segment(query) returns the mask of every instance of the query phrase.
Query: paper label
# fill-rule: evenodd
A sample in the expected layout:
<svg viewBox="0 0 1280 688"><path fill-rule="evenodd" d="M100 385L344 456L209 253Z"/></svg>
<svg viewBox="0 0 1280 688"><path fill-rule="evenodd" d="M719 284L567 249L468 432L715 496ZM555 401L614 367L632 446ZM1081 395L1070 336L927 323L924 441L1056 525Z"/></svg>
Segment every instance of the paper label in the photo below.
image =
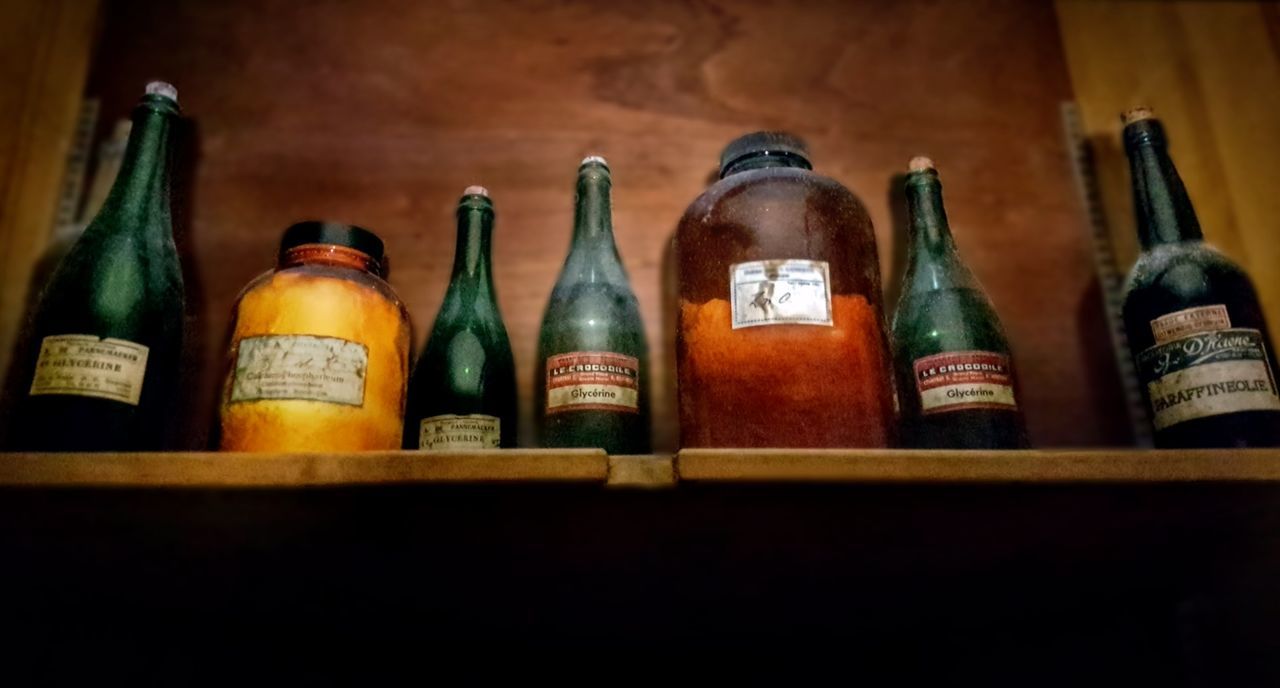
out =
<svg viewBox="0 0 1280 688"><path fill-rule="evenodd" d="M363 406L368 350L363 344L338 338L303 335L273 335L244 338L239 343L230 398L231 403L276 399L306 400L356 406Z"/></svg>
<svg viewBox="0 0 1280 688"><path fill-rule="evenodd" d="M136 406L140 400L149 351L148 347L121 339L102 338L92 335L57 335L45 337L42 342L34 376L29 391L29 395L72 395L93 397L117 401Z"/></svg>
<svg viewBox="0 0 1280 688"><path fill-rule="evenodd" d="M1013 410L1017 408L1014 392L1010 359L1008 355L981 351L963 351L942 353L917 359L914 363L914 371L923 414L972 409Z"/></svg>
<svg viewBox="0 0 1280 688"><path fill-rule="evenodd" d="M456 415L446 414L423 419L420 424L419 448L423 450L458 450L495 449L500 447L500 418L481 414Z"/></svg>
<svg viewBox="0 0 1280 688"><path fill-rule="evenodd" d="M638 413L638 358L607 352L572 352L549 357L546 364L547 378L547 413L586 410L595 410Z"/></svg>
<svg viewBox="0 0 1280 688"><path fill-rule="evenodd" d="M1137 358L1139 376L1146 385L1153 414L1153 425L1159 430L1188 420L1241 411L1280 411L1280 398L1277 394L1261 333L1254 329L1232 328L1194 334L1152 347L1140 353Z"/></svg>
<svg viewBox="0 0 1280 688"><path fill-rule="evenodd" d="M1227 329L1231 327L1229 315L1225 305L1213 305L1186 309L1168 314L1149 321L1156 344L1164 344L1192 334Z"/></svg>
<svg viewBox="0 0 1280 688"><path fill-rule="evenodd" d="M794 324L826 326L833 326L828 263L823 261L798 260L738 262L730 267L730 287L732 302L733 329L767 325Z"/></svg>

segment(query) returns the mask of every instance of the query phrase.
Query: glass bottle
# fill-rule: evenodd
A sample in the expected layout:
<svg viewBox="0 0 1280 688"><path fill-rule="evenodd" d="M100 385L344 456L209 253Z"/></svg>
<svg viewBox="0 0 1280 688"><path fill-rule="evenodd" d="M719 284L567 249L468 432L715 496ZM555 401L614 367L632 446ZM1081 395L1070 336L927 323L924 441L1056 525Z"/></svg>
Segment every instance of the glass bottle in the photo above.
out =
<svg viewBox="0 0 1280 688"><path fill-rule="evenodd" d="M492 273L491 243L495 212L487 191L482 186L467 187L457 207L457 242L451 279L438 316L410 380L408 408L405 419L404 447L409 449L452 450L507 448L516 446L516 385L513 358L507 333L497 302Z"/></svg>
<svg viewBox="0 0 1280 688"><path fill-rule="evenodd" d="M720 179L693 202L680 221L676 237L680 304L677 350L681 447L882 447L890 445L894 421L891 370L885 334L877 248L870 218L856 197L836 181L813 173L804 142L788 134L760 132L733 140L721 155Z"/></svg>
<svg viewBox="0 0 1280 688"><path fill-rule="evenodd" d="M931 159L913 158L905 183L910 222L910 241L901 297L893 319L892 340L899 394L902 446L917 448L999 449L1028 447L1024 419L1016 401L1014 370L1010 348L996 312L976 279L960 258L947 222L938 175Z"/></svg>
<svg viewBox="0 0 1280 688"><path fill-rule="evenodd" d="M1148 108L1140 108L1125 113L1123 139L1130 164L1136 219L1142 250L1126 281L1123 315L1139 378L1150 407L1157 447L1247 447L1280 445L1280 399L1276 392L1273 350L1255 289L1242 268L1205 243L1194 209L1168 152L1164 129Z"/></svg>
<svg viewBox="0 0 1280 688"><path fill-rule="evenodd" d="M647 346L636 300L614 242L611 213L611 175L605 159L591 155L580 164L576 186L574 231L569 254L554 288L540 330L535 401L540 443L546 447L599 447L612 454L642 454L650 452L650 427Z"/></svg>
<svg viewBox="0 0 1280 688"><path fill-rule="evenodd" d="M181 363L184 304L182 272L174 240L170 208L170 166L180 114L176 90L169 83L149 83L132 116L133 126L119 172L105 203L53 273L33 318L34 359L30 364L30 385L16 412L13 433L15 447L28 450L81 451L161 449L172 418Z"/></svg>
<svg viewBox="0 0 1280 688"><path fill-rule="evenodd" d="M359 227L327 222L305 222L292 225L283 236L277 267L248 283L233 308L232 332L220 407L220 449L234 451L342 451L399 449L402 437L410 337L408 313L384 278L384 244L375 234Z"/></svg>

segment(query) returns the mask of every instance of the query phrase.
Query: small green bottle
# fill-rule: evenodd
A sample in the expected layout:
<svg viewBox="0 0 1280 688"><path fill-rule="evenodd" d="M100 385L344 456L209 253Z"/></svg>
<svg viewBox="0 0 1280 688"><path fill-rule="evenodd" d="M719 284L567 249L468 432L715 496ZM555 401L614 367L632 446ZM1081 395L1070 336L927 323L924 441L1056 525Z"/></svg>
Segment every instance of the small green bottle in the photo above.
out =
<svg viewBox="0 0 1280 688"><path fill-rule="evenodd" d="M576 188L574 232L570 250L545 312L539 339L535 401L540 443L546 447L580 447L601 448L612 454L642 454L650 452L650 429L647 346L637 302L619 256L612 229L609 168L604 158L593 156L584 159L579 169Z"/></svg>
<svg viewBox="0 0 1280 688"><path fill-rule="evenodd" d="M948 226L938 174L931 159L919 157L911 160L905 183L910 222L910 243L902 293L893 319L892 338L902 424L901 443L906 447L973 449L1025 448L1028 444L1024 420L1015 395L1014 369L1010 349L998 317L983 289L960 258Z"/></svg>
<svg viewBox="0 0 1280 688"><path fill-rule="evenodd" d="M507 333L497 302L491 263L492 235L495 213L486 188L474 186L466 188L457 208L457 243L451 280L424 351L418 361L409 384L404 440L404 448L442 451L508 448L516 446L517 415L516 384L513 357Z"/></svg>
<svg viewBox="0 0 1280 688"><path fill-rule="evenodd" d="M16 448L41 451L95 451L161 449L172 417L180 368L184 311L183 280L173 234L170 206L170 167L176 126L180 118L176 91L169 83L150 83L132 115L133 127L118 175L104 205L56 269L32 318L33 360L29 361L27 395L19 402L12 435Z"/></svg>

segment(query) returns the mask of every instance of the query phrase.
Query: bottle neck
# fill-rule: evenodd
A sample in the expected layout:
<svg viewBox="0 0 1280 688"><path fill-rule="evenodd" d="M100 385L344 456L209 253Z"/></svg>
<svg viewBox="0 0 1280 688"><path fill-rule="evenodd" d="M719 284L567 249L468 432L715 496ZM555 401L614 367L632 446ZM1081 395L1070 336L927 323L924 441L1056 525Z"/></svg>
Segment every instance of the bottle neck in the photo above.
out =
<svg viewBox="0 0 1280 688"><path fill-rule="evenodd" d="M1203 234L1187 192L1168 152L1162 128L1156 120L1140 120L1127 126L1124 133L1126 150L1130 162L1134 207L1140 242L1145 250L1159 245L1202 240Z"/></svg>
<svg viewBox="0 0 1280 688"><path fill-rule="evenodd" d="M170 178L169 169L173 145L173 129L179 113L176 103L162 96L148 95L136 107L132 116L132 128L115 181L99 213L99 217L113 217L118 221L114 225L136 232L161 231L171 236L170 205Z"/></svg>
<svg viewBox="0 0 1280 688"><path fill-rule="evenodd" d="M380 264L370 255L352 248L330 244L305 244L287 249L281 255L277 265L281 269L306 265L319 265L355 269L381 277Z"/></svg>
<svg viewBox="0 0 1280 688"><path fill-rule="evenodd" d="M908 250L907 288L903 291L925 291L949 288L972 286L972 276L961 261L949 227L943 200L941 184L935 171L929 169L910 173L905 182L910 231Z"/></svg>
<svg viewBox="0 0 1280 688"><path fill-rule="evenodd" d="M449 290L462 288L492 290L491 243L494 213L488 201L477 196L464 199L457 211L457 237L454 261Z"/></svg>
<svg viewBox="0 0 1280 688"><path fill-rule="evenodd" d="M804 157L794 153L765 152L760 154L746 156L735 160L723 167L720 175L721 179L738 173L756 169L782 167L809 170L813 169L810 162Z"/></svg>
<svg viewBox="0 0 1280 688"><path fill-rule="evenodd" d="M587 164L580 169L576 185L574 231L570 250L564 274L587 280L616 280L615 267L621 271L621 262L613 235L611 203L611 179L607 168L597 164Z"/></svg>

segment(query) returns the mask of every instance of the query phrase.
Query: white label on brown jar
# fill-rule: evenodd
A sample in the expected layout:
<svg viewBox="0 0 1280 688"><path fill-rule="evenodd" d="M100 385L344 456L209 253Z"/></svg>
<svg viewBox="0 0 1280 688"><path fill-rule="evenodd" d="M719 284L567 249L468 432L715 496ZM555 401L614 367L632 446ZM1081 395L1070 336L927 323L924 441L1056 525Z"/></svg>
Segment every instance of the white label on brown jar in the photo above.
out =
<svg viewBox="0 0 1280 688"><path fill-rule="evenodd" d="M58 335L45 337L42 342L33 380L29 391L29 395L72 395L102 398L137 406L140 400L149 351L148 347L121 339L101 338L91 335Z"/></svg>
<svg viewBox="0 0 1280 688"><path fill-rule="evenodd" d="M244 338L239 343L230 398L232 403L265 400L306 400L356 406L363 405L368 356L368 350L363 344L338 338L304 335L271 335Z"/></svg>
<svg viewBox="0 0 1280 688"><path fill-rule="evenodd" d="M1015 410L1017 406L1014 394L1009 356L993 352L975 351L942 353L917 359L913 364L923 414L973 409Z"/></svg>
<svg viewBox="0 0 1280 688"><path fill-rule="evenodd" d="M1255 329L1233 328L1197 333L1150 347L1137 356L1139 378L1146 384L1154 425L1159 430L1187 421L1216 415L1247 411L1280 411L1280 402L1261 332Z"/></svg>
<svg viewBox="0 0 1280 688"><path fill-rule="evenodd" d="M546 412L550 414L570 411L593 410L638 413L638 358L607 352L572 352L549 357L546 364L547 386Z"/></svg>
<svg viewBox="0 0 1280 688"><path fill-rule="evenodd" d="M730 290L732 302L733 329L767 325L791 324L833 326L828 262L823 261L801 260L771 260L739 263L732 265L730 271Z"/></svg>
<svg viewBox="0 0 1280 688"><path fill-rule="evenodd" d="M1211 305L1186 309L1170 313L1150 321L1152 332L1157 345L1167 343L1193 334L1231 328L1231 324L1226 305Z"/></svg>
<svg viewBox="0 0 1280 688"><path fill-rule="evenodd" d="M419 449L426 450L448 451L455 450L495 449L500 447L500 418L479 414L467 415L439 415L423 419L420 424Z"/></svg>

